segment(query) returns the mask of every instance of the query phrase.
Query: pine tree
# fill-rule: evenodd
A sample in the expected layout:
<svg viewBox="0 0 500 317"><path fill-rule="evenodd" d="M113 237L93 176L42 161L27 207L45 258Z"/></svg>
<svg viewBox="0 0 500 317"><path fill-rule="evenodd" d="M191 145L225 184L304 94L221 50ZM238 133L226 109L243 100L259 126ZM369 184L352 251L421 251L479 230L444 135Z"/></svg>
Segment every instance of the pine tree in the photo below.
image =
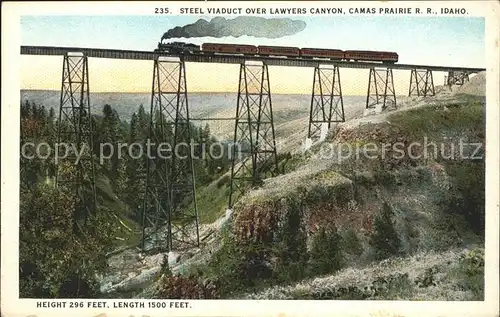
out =
<svg viewBox="0 0 500 317"><path fill-rule="evenodd" d="M337 229L334 225L327 227L322 227L314 236L310 253L311 260L310 263L310 270L313 275L319 275L331 273L339 270L343 264L343 255L341 249L341 245L342 241Z"/></svg>
<svg viewBox="0 0 500 317"><path fill-rule="evenodd" d="M210 128L209 124L206 124L203 130L202 136L202 140L204 140L208 142L209 138L210 140L211 135Z"/></svg>
<svg viewBox="0 0 500 317"><path fill-rule="evenodd" d="M126 165L126 173L127 179L125 183L125 189L126 195L124 195L124 199L134 212L135 221L141 222L142 218L142 207L145 188L146 158L144 154L142 157L137 157L137 153L133 152L132 156L128 155L128 159L124 162ZM145 140L142 132L141 131L141 123L140 116L142 116L142 120L145 120L144 108L141 107L140 111L141 115L134 113L131 118L128 136L129 143L139 143L143 144ZM136 149L135 145L132 149Z"/></svg>
<svg viewBox="0 0 500 317"><path fill-rule="evenodd" d="M40 115L40 119L44 121L45 121L48 115L46 110L44 106L42 105L39 110Z"/></svg>
<svg viewBox="0 0 500 317"><path fill-rule="evenodd" d="M49 111L49 120L50 118L52 122L55 118L55 112L54 108L51 107Z"/></svg>
<svg viewBox="0 0 500 317"><path fill-rule="evenodd" d="M149 115L145 110L143 105L141 104L139 107L137 115L137 119L138 125L137 124L138 137L142 140L146 140L149 136Z"/></svg>
<svg viewBox="0 0 500 317"><path fill-rule="evenodd" d="M116 176L113 181L115 186L117 195L121 198L123 199L129 196L128 194L129 194L127 190L128 170L128 160L126 155L122 156L122 157L117 165Z"/></svg>
<svg viewBox="0 0 500 317"><path fill-rule="evenodd" d="M36 104L33 102L31 105L31 115L32 119L36 119L35 120L39 118L38 114L38 110Z"/></svg>
<svg viewBox="0 0 500 317"><path fill-rule="evenodd" d="M21 118L29 118L30 116L30 105L28 101L27 100L23 103L21 103L21 107L20 114Z"/></svg>
<svg viewBox="0 0 500 317"><path fill-rule="evenodd" d="M277 249L278 263L278 278L284 281L290 281L297 280L305 276L308 257L306 241L307 239L302 223L303 217L303 207L301 203L292 199L289 203L288 209L286 213L284 221L279 231L279 241Z"/></svg>
<svg viewBox="0 0 500 317"><path fill-rule="evenodd" d="M391 207L386 203L384 203L381 213L377 215L374 221L374 231L370 239L370 245L374 248L375 252L375 258L378 260L384 259L392 255L397 255L400 251L401 246L401 242L395 230L393 220L392 221L393 213Z"/></svg>
<svg viewBox="0 0 500 317"><path fill-rule="evenodd" d="M129 138L129 142L132 143L136 142L138 139L138 132L139 134L138 127L139 123L137 114L134 112L132 115L130 123Z"/></svg>
<svg viewBox="0 0 500 317"><path fill-rule="evenodd" d="M119 119L118 115L114 109L110 105L106 104L103 108L103 118L99 130L100 134L99 136L101 145L108 143L112 144L112 147L116 147L118 140L118 131ZM117 150L119 149L114 148L114 151L107 146L102 148L106 151L102 154L108 157L112 154L111 161L104 161L104 167L115 175L114 173L116 173L118 168L117 155L118 155Z"/></svg>

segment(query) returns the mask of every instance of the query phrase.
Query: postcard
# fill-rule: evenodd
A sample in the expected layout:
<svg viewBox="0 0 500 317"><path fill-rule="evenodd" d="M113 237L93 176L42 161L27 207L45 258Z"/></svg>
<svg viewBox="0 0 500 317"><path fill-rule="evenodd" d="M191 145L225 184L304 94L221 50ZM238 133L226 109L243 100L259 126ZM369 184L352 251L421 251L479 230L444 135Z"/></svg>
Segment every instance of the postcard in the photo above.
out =
<svg viewBox="0 0 500 317"><path fill-rule="evenodd" d="M2 316L479 316L498 316L499 280L499 30L500 5L494 1L428 2L373 2L283 1L269 2L167 1L163 2L10 2L2 5L2 231L1 294Z"/></svg>

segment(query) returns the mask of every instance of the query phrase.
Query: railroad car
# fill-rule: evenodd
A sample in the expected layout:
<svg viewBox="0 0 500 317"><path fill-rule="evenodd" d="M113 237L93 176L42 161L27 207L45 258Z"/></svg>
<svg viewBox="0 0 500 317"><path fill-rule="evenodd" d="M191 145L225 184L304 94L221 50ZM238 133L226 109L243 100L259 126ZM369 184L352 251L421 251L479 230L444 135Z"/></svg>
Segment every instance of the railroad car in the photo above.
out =
<svg viewBox="0 0 500 317"><path fill-rule="evenodd" d="M234 54L272 56L300 57L305 58L323 58L333 60L360 61L392 63L398 62L399 55L394 52L376 51L354 50L343 51L338 49L304 48L277 46L259 46L240 44L204 43L201 46L189 43L179 42L163 43L163 41L158 43L158 48L154 50L157 52L164 52L176 54Z"/></svg>
<svg viewBox="0 0 500 317"><path fill-rule="evenodd" d="M182 42L176 42L166 43L158 42L158 48L154 50L157 52L166 52L176 54L189 54L196 53L200 52L200 46L194 44Z"/></svg>
<svg viewBox="0 0 500 317"><path fill-rule="evenodd" d="M350 61L350 60L359 61L374 61L383 62L394 63L398 61L398 54L394 52L374 51L349 50L344 52L345 54L345 60Z"/></svg>
<svg viewBox="0 0 500 317"><path fill-rule="evenodd" d="M256 55L258 51L257 47L252 45L229 44L211 43L202 43L202 51L205 53L218 53L233 54Z"/></svg>
<svg viewBox="0 0 500 317"><path fill-rule="evenodd" d="M300 49L300 56L305 57L310 57L315 58L313 57L322 58L326 58L334 60L340 60L344 59L344 51L336 49L328 49L308 48L304 48Z"/></svg>
<svg viewBox="0 0 500 317"><path fill-rule="evenodd" d="M297 47L291 47L271 46L258 46L259 55L266 56L280 56L295 57L299 57L300 55L300 49Z"/></svg>

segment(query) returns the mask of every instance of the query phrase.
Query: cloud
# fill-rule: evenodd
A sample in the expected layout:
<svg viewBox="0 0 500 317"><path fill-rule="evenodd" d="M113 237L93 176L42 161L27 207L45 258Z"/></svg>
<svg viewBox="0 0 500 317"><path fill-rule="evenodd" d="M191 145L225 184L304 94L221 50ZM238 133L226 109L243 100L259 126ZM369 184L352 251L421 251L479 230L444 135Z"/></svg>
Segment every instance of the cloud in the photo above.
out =
<svg viewBox="0 0 500 317"><path fill-rule="evenodd" d="M242 16L232 19L228 19L221 17L216 17L209 21L200 19L194 23L175 27L164 33L161 39L178 38L209 37L219 38L233 36L231 37L251 36L261 38L268 38L273 39L293 35L304 30L306 26L306 22L299 20L293 20L289 18L268 18L249 16Z"/></svg>

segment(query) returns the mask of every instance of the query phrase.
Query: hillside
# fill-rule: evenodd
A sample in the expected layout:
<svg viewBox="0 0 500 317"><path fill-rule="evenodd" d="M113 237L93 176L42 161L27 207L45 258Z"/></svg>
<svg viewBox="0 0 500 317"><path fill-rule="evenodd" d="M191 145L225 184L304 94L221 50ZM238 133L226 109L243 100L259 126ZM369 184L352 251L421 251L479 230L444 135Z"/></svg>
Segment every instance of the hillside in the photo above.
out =
<svg viewBox="0 0 500 317"><path fill-rule="evenodd" d="M333 129L327 139L305 151L297 149L285 169L288 173L265 180L263 187L249 191L229 213L225 211L228 182L219 180L198 192L202 223L200 231L204 240L202 248L176 254L143 255L131 249L110 259L110 275L102 277L101 290L115 297L170 298L174 296L194 298L325 299L374 299L477 300L483 298L484 246L484 159L478 158L485 150L466 146L460 149L460 142L484 143L484 74L479 74L463 87L439 88L436 97L405 98L399 102L398 109L380 113L365 112ZM180 292L176 285L191 285ZM416 142L422 146L409 147Z"/></svg>

